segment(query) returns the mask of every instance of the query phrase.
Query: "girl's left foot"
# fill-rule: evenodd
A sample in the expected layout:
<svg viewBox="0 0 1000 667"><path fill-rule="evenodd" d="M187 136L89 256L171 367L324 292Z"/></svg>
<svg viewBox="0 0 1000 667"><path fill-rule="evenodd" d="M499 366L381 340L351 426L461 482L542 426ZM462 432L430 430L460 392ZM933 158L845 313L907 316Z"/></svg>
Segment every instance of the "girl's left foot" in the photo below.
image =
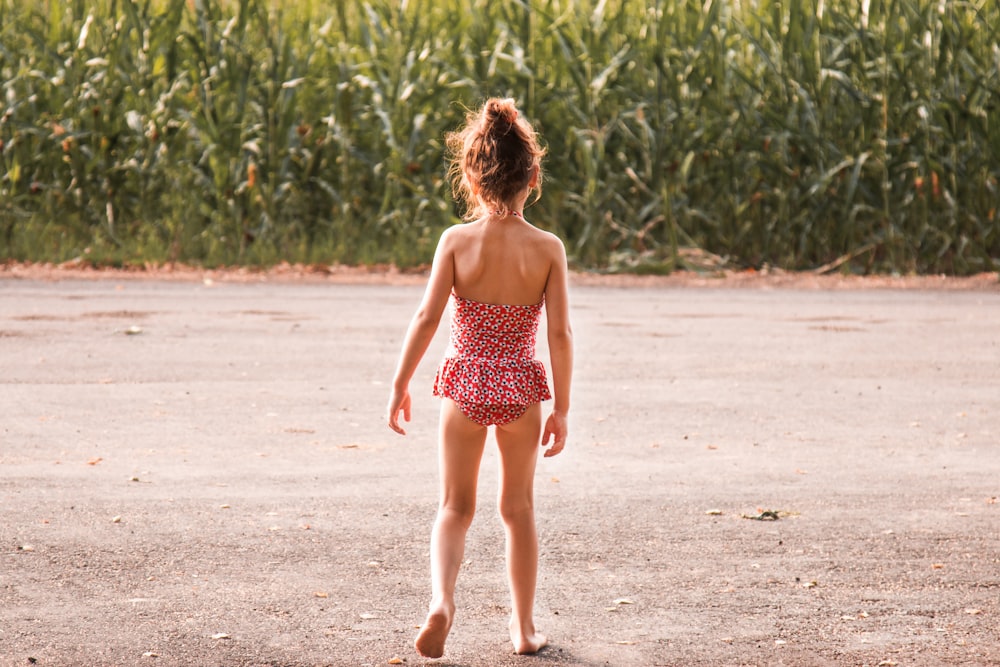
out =
<svg viewBox="0 0 1000 667"><path fill-rule="evenodd" d="M454 610L443 606L430 612L415 641L415 650L422 656L428 658L441 658L444 653L445 641L450 631Z"/></svg>

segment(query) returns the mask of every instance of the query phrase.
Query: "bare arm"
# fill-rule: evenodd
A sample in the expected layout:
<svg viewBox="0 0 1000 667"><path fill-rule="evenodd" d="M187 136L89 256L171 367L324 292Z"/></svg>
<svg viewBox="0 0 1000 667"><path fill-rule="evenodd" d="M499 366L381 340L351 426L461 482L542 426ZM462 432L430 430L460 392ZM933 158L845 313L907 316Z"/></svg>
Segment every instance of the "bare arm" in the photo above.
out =
<svg viewBox="0 0 1000 667"><path fill-rule="evenodd" d="M568 269L564 246L559 241L557 255L553 260L546 288L546 304L548 339L554 398L553 413L547 418L541 444L545 447L551 438L553 445L544 453L545 457L554 456L563 450L567 435L567 415L570 408L570 399L573 359L573 341L569 313L568 290Z"/></svg>
<svg viewBox="0 0 1000 667"><path fill-rule="evenodd" d="M388 406L388 426L398 433L405 435L405 430L399 425L399 416L402 411L404 421L409 421L411 403L408 386L411 379L436 332L454 282L454 260L446 230L439 241L432 266L430 277L422 300L408 327L393 380L392 389Z"/></svg>

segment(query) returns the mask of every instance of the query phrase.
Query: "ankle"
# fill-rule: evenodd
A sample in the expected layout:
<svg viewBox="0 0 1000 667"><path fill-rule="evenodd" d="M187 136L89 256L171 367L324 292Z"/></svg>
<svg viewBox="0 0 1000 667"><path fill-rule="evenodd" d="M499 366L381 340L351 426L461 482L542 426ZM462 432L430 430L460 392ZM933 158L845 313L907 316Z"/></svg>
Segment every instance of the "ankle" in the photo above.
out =
<svg viewBox="0 0 1000 667"><path fill-rule="evenodd" d="M535 627L533 619L529 618L525 620L521 620L514 616L512 616L509 622L509 628L512 638L516 635L519 636L532 636L535 632Z"/></svg>
<svg viewBox="0 0 1000 667"><path fill-rule="evenodd" d="M454 600L452 598L440 597L441 598L436 597L431 600L428 608L430 613L443 613L450 617L454 615L456 607Z"/></svg>
<svg viewBox="0 0 1000 667"><path fill-rule="evenodd" d="M510 638L516 654L532 654L537 652L548 644L548 639L542 634L537 632L532 621L518 621L512 618L510 622Z"/></svg>

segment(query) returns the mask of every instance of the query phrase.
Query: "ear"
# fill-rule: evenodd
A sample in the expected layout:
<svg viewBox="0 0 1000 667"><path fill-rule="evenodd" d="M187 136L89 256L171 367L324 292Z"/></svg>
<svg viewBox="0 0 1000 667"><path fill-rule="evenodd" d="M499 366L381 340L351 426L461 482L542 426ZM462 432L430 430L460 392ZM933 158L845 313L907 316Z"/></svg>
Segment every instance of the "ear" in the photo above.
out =
<svg viewBox="0 0 1000 667"><path fill-rule="evenodd" d="M528 185L529 189L533 189L537 187L538 183L538 179L540 172L540 167L536 162L529 171L529 181Z"/></svg>

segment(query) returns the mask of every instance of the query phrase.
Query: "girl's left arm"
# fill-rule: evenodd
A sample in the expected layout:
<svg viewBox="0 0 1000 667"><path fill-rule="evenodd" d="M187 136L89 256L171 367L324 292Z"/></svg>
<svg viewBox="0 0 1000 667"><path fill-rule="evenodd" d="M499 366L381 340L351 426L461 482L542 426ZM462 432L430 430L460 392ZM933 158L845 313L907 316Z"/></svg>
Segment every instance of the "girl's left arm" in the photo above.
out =
<svg viewBox="0 0 1000 667"><path fill-rule="evenodd" d="M388 407L388 426L398 433L405 435L405 431L398 422L401 411L404 421L410 421L411 404L408 386L415 371L435 334L454 283L454 260L450 239L449 229L442 234L436 250L428 283L422 300L408 327L394 377Z"/></svg>

